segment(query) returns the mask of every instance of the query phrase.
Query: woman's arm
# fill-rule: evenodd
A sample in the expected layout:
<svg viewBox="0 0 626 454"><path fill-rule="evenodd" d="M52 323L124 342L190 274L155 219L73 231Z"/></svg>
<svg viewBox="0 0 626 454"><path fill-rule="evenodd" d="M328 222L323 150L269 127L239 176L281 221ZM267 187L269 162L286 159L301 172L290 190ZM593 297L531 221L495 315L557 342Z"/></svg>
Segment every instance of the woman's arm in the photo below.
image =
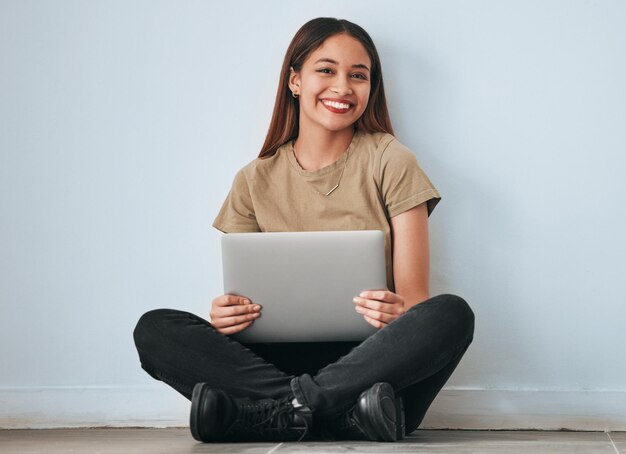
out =
<svg viewBox="0 0 626 454"><path fill-rule="evenodd" d="M395 288L395 293L388 290L365 291L353 299L356 311L364 316L365 320L376 328L382 328L399 317L411 307L429 298L429 253L427 204L423 203L418 206L391 218L391 223L393 239L393 265Z"/></svg>
<svg viewBox="0 0 626 454"><path fill-rule="evenodd" d="M393 269L395 288L395 292L403 297L405 310L429 298L429 247L428 224L427 204L423 203L390 219L391 223L393 243Z"/></svg>

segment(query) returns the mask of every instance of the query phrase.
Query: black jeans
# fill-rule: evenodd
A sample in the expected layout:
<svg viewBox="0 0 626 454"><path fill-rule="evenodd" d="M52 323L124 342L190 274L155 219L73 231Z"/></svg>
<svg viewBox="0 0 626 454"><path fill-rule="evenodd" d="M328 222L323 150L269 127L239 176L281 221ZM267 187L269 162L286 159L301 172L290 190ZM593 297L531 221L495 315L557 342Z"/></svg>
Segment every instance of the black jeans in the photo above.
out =
<svg viewBox="0 0 626 454"><path fill-rule="evenodd" d="M350 408L362 392L378 382L388 382L404 401L407 434L418 427L430 405L456 367L472 340L474 328L474 315L468 304L458 296L446 294L434 297L414 306L401 317L362 342L242 344L220 333L207 321L191 313L170 309L158 309L147 312L140 319L134 331L134 338L142 366L153 378L165 382L190 400L195 383L205 382L239 397L260 398L280 398L294 394L299 402L312 408L317 417L330 417L338 415Z"/></svg>

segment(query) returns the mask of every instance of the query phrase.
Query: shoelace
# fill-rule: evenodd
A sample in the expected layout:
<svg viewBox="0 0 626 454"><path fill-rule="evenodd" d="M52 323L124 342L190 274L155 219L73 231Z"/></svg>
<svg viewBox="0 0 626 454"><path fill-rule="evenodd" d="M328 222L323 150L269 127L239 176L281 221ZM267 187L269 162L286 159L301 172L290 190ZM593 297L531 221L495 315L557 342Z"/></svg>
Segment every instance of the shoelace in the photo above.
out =
<svg viewBox="0 0 626 454"><path fill-rule="evenodd" d="M269 402L247 402L240 405L239 412L240 417L236 425L241 430L249 431L260 435L264 435L271 431L271 433L276 435L285 434L296 428L290 427L290 417L295 410L289 399L282 399L277 401L273 400ZM298 441L301 441L309 431L308 423L304 417L305 427Z"/></svg>
<svg viewBox="0 0 626 454"><path fill-rule="evenodd" d="M359 430L360 428L358 424L352 417L354 407L348 411L340 416L334 419L327 422L324 426L325 433L327 436L331 436L340 435L344 432L351 432L355 430Z"/></svg>

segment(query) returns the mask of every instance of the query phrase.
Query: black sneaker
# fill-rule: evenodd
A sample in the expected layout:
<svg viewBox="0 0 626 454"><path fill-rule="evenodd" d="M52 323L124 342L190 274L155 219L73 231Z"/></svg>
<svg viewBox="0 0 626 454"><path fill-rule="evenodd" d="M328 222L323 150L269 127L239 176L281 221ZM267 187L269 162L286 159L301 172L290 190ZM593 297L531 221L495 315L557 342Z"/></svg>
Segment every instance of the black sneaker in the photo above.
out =
<svg viewBox="0 0 626 454"><path fill-rule="evenodd" d="M321 433L334 439L347 440L394 441L403 439L405 430L403 402L401 398L396 398L392 386L387 383L378 383L362 393L353 407L339 418L325 422Z"/></svg>
<svg viewBox="0 0 626 454"><path fill-rule="evenodd" d="M289 397L277 400L273 399L252 400L235 398L221 390L209 387L206 383L197 383L193 390L190 417L190 427L192 435L196 440L205 442L242 441L301 441L309 432L312 425L312 411L307 407L300 407L294 408Z"/></svg>

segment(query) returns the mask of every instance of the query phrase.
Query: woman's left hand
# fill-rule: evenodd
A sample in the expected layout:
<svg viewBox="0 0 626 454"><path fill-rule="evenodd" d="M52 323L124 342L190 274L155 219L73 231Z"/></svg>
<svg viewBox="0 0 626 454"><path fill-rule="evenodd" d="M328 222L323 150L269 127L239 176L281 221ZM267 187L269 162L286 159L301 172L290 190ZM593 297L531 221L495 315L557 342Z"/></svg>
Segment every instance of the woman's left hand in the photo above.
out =
<svg viewBox="0 0 626 454"><path fill-rule="evenodd" d="M363 316L368 323L377 328L382 328L405 313L404 300L402 296L388 290L377 290L373 291L365 291L353 299L356 311Z"/></svg>

